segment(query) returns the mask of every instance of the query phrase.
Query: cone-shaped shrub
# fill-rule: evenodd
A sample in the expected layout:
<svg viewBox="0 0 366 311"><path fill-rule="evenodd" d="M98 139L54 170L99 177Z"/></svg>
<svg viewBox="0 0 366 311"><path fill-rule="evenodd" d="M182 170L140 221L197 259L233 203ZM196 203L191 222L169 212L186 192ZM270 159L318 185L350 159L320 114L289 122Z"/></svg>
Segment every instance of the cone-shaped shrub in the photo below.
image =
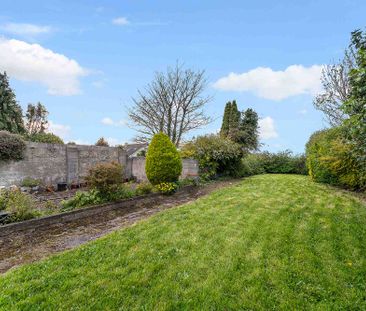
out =
<svg viewBox="0 0 366 311"><path fill-rule="evenodd" d="M159 134L155 134L149 146L147 151L146 162L146 166L145 168L147 177L152 185L156 185L165 182L175 182L178 180L182 170L182 161L178 152L174 144L170 140L168 136L162 133L157 133Z"/></svg>

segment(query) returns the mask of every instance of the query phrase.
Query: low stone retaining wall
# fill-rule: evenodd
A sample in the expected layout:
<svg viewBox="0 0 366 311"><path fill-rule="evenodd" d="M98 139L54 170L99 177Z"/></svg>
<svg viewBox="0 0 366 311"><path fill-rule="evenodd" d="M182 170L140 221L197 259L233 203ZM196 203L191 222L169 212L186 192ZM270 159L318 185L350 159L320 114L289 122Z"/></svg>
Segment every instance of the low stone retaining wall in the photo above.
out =
<svg viewBox="0 0 366 311"><path fill-rule="evenodd" d="M8 236L15 232L30 230L34 231L40 228L55 225L59 226L63 224L79 220L80 219L93 216L97 216L99 214L106 213L115 210L135 207L147 202L152 204L163 195L157 193L127 199L122 201L87 207L63 213L53 215L29 220L21 222L8 224L6 225L0 226L0 238ZM186 186L181 191L189 192L197 188L196 186Z"/></svg>
<svg viewBox="0 0 366 311"><path fill-rule="evenodd" d="M128 199L122 201L87 207L63 213L53 215L10 224L0 226L0 237L4 237L9 235L14 232L18 232L26 230L36 230L37 228L54 225L54 224L61 225L65 223L70 222L86 217L88 217L107 212L114 210L128 207L132 207L136 205L142 201L148 199L152 199L157 197L162 194L157 193L145 196L141 196Z"/></svg>

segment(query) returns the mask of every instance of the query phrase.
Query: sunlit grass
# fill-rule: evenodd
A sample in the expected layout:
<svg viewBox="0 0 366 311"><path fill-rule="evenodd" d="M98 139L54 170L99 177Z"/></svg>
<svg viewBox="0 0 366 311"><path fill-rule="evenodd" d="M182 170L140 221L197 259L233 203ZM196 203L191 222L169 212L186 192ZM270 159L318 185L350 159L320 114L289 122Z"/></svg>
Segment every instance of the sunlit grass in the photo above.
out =
<svg viewBox="0 0 366 311"><path fill-rule="evenodd" d="M366 209L363 203L351 195L310 181L307 177L290 175L264 175L246 179L238 185L219 190L192 203L160 213L131 227L114 233L76 249L53 257L47 260L10 271L0 279L0 310L7 310L83 309L90 310L137 309L148 310L166 309L205 310L272 309L295 310L303 309L334 310L366 309Z"/></svg>

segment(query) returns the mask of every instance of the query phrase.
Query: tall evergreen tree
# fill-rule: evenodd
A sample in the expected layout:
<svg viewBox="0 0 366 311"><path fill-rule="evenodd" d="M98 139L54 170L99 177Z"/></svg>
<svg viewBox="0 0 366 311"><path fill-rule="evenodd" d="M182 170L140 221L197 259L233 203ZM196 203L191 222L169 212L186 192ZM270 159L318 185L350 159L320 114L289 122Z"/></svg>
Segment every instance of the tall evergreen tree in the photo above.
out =
<svg viewBox="0 0 366 311"><path fill-rule="evenodd" d="M240 117L241 116L237 106L237 104L235 100L231 103L230 118L230 120L228 136L227 136L230 140L234 141L236 140L238 135L239 135Z"/></svg>
<svg viewBox="0 0 366 311"><path fill-rule="evenodd" d="M230 101L226 103L224 113L222 124L220 132L220 136L224 138L225 138L228 136L230 127L231 109L231 103Z"/></svg>
<svg viewBox="0 0 366 311"><path fill-rule="evenodd" d="M242 116L239 128L239 134L236 142L240 143L245 150L249 151L253 151L258 149L259 145L259 137L258 114L252 109L250 108L242 112Z"/></svg>
<svg viewBox="0 0 366 311"><path fill-rule="evenodd" d="M17 104L15 95L9 84L9 80L6 72L2 73L0 71L0 130L5 130L14 133L21 134L25 133L24 123L23 123L21 107Z"/></svg>

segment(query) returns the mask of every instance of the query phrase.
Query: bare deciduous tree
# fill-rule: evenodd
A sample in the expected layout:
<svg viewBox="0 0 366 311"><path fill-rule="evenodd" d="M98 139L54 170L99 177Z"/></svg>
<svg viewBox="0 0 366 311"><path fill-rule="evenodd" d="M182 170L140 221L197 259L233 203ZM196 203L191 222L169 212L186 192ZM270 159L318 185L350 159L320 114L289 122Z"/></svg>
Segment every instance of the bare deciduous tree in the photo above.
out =
<svg viewBox="0 0 366 311"><path fill-rule="evenodd" d="M355 66L355 54L353 49L351 48L345 51L345 56L339 63L335 64L326 65L322 72L321 81L324 91L324 92L316 96L313 103L316 108L324 113L330 125L335 126L340 125L347 116L342 110L341 107L342 103L348 99L350 94L349 73Z"/></svg>
<svg viewBox="0 0 366 311"><path fill-rule="evenodd" d="M159 132L165 132L177 147L185 134L192 130L196 129L208 124L211 120L204 112L203 108L211 99L211 97L203 95L207 82L204 76L204 71L194 71L190 69L184 69L177 64L173 69L169 67L166 73L158 72L155 76L154 80L146 86L145 93L138 91L139 97L133 100L134 104L130 108L128 112L129 117L132 122L132 127L136 129L140 134L136 139L138 141L148 141L155 134Z"/></svg>

